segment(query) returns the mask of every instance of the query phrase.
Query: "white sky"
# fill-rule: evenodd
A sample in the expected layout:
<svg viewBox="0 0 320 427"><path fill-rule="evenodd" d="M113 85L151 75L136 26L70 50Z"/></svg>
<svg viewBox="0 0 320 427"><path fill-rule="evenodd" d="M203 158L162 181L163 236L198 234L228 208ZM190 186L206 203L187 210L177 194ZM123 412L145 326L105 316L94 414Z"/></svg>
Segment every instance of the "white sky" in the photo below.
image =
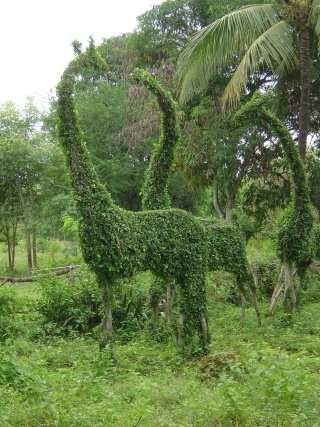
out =
<svg viewBox="0 0 320 427"><path fill-rule="evenodd" d="M136 17L150 9L154 5L160 4L164 0L1 0L0 29L0 50L1 54L0 69L0 104L8 100L15 102L19 107L24 106L26 96L34 96L37 102L41 102L52 89L54 91L62 73L70 61L74 57L71 43L75 38L86 45L90 34L98 45L101 39L119 35L126 32L132 32L137 26Z"/></svg>

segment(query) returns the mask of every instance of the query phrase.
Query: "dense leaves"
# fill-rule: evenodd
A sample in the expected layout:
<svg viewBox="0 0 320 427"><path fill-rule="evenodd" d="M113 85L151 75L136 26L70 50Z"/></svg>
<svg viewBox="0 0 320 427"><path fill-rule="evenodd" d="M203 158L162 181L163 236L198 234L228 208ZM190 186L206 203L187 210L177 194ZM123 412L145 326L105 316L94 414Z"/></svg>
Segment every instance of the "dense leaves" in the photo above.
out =
<svg viewBox="0 0 320 427"><path fill-rule="evenodd" d="M182 312L185 316L184 328L188 335L197 323L200 315L205 315L205 272L207 255L205 229L195 218L183 211L174 210L133 213L122 210L113 203L110 195L99 181L90 161L88 153L83 142L72 95L76 75L80 73L83 67L105 69L105 64L91 43L85 54L80 54L67 68L58 87L59 136L71 171L72 182L81 218L79 232L84 259L95 273L101 286L106 289L118 278L131 275L138 270L150 269L158 276L170 280L175 280L181 284L182 296ZM108 290L104 296L108 300L108 294Z"/></svg>

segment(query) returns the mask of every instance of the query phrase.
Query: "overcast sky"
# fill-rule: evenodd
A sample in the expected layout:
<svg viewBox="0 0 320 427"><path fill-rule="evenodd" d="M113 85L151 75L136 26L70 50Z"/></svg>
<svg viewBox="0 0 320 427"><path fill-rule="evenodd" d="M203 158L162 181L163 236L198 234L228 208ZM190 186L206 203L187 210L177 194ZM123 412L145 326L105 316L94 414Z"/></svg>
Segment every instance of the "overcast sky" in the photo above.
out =
<svg viewBox="0 0 320 427"><path fill-rule="evenodd" d="M106 38L133 31L137 25L136 17L150 9L154 5L160 4L164 0L18 0L1 0L0 33L1 60L0 65L0 103L9 100L13 101L19 106L23 106L27 96L35 96L38 103L45 95L55 88L63 71L74 56L72 50L71 43L75 38L86 45L90 34L95 40L96 44L100 44L102 37Z"/></svg>

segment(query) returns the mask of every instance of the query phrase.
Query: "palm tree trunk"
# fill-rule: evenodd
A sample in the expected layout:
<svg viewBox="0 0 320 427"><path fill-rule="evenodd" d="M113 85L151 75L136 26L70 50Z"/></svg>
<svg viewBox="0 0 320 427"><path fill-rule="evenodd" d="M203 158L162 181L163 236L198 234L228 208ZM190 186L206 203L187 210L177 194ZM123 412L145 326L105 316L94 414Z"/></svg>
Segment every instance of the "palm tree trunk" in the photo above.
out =
<svg viewBox="0 0 320 427"><path fill-rule="evenodd" d="M300 106L299 129L299 152L302 159L304 160L306 155L307 139L309 130L310 116L310 88L311 84L310 67L310 51L309 28L300 31L300 49L301 71L301 95Z"/></svg>

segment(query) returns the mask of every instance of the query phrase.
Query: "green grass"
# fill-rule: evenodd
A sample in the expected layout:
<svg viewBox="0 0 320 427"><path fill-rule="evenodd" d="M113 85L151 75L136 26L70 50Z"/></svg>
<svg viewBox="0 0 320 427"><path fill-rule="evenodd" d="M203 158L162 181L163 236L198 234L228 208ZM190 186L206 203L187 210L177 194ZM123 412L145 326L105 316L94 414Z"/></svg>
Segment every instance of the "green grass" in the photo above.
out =
<svg viewBox="0 0 320 427"><path fill-rule="evenodd" d="M5 313L5 304L0 307L0 325L7 334L0 343L0 427L30 426L63 427L135 427L320 427L320 281L315 274L309 274L308 283L301 295L300 304L296 313L290 316L283 313L280 304L272 317L263 317L262 327L258 328L254 309L248 304L245 328L240 327L241 308L227 302L234 287L232 276L220 273L209 275L208 307L211 341L209 354L188 359L177 349L171 336L162 335L163 341L154 339L143 323L140 331L124 330L115 334L114 361L110 356L110 348L99 353L95 332L82 335L75 331L66 336L45 334L41 316L34 308L34 301L43 298L37 284L20 284L1 291L8 301ZM126 291L134 298L131 288L141 287L147 291L150 275L141 275L125 284ZM267 312L268 299L261 301L262 313ZM29 309L26 313L15 313L15 307ZM15 292L12 302L6 293Z"/></svg>
<svg viewBox="0 0 320 427"><path fill-rule="evenodd" d="M247 323L244 329L239 327L240 308L221 302L212 305L210 312L211 351L208 355L192 360L186 360L172 342L155 342L146 331L137 334L133 340L124 345L118 342L115 347L116 362L112 362L108 351L99 354L96 341L90 335L71 339L52 337L44 342L31 341L22 335L2 346L2 352L9 357L12 375L11 383L3 383L0 389L0 425L5 427L22 426L57 426L61 427L108 426L241 426L319 426L320 408L320 314L318 303L310 303L299 310L293 318L287 319L280 311L272 318L265 318L262 328L257 329L254 311L250 308L247 315ZM25 314L25 323L30 322Z"/></svg>
<svg viewBox="0 0 320 427"><path fill-rule="evenodd" d="M38 269L43 269L67 266L71 264L80 264L82 261L80 251L76 244L68 241L62 241L55 239L39 239L39 248L37 253ZM23 277L27 276L27 258L25 242L21 241L16 247L15 268L13 272L8 271L8 264L6 244L0 242L0 275Z"/></svg>

